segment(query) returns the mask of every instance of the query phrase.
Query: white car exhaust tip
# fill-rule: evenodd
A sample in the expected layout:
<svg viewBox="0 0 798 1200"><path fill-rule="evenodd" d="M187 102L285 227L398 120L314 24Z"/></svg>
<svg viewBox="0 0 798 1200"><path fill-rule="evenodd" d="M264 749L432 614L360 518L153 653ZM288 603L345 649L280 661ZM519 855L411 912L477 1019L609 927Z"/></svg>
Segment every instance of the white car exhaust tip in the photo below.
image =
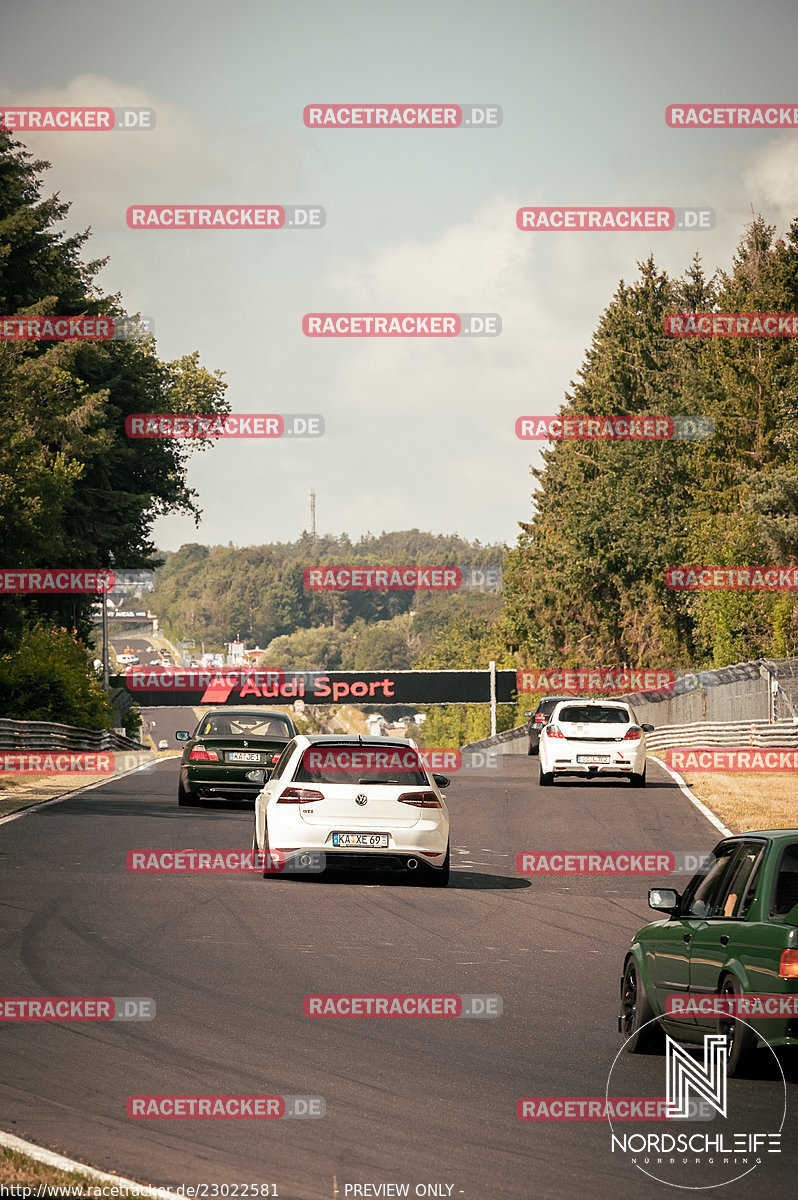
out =
<svg viewBox="0 0 798 1200"><path fill-rule="evenodd" d="M418 860L414 858L409 858L406 863L407 869L412 870L417 869L418 865Z"/></svg>

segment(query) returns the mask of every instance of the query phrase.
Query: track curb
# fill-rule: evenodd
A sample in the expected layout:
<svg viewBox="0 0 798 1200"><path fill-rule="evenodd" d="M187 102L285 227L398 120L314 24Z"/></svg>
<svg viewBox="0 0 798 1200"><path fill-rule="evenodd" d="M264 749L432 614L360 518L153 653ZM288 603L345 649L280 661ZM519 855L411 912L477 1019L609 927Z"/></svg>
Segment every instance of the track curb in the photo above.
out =
<svg viewBox="0 0 798 1200"><path fill-rule="evenodd" d="M25 1155L48 1166L64 1171L82 1174L100 1182L111 1184L144 1194L157 1200L175 1200L175 1195L173 1191L137 1182L122 1176L99 1171L84 1164L0 1130L0 1147ZM55 1188L69 1185L51 1185Z"/></svg>

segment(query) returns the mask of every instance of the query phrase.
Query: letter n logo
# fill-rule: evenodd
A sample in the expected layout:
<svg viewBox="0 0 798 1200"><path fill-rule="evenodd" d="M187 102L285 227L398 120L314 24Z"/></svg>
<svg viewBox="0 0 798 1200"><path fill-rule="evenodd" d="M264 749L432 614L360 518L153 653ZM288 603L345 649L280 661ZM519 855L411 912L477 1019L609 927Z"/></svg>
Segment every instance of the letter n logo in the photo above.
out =
<svg viewBox="0 0 798 1200"><path fill-rule="evenodd" d="M686 1051L666 1035L666 1116L671 1119L689 1119L695 1115L689 1100L690 1091L704 1099L724 1118L727 1114L727 1036L718 1034L704 1035L704 1061L702 1066Z"/></svg>

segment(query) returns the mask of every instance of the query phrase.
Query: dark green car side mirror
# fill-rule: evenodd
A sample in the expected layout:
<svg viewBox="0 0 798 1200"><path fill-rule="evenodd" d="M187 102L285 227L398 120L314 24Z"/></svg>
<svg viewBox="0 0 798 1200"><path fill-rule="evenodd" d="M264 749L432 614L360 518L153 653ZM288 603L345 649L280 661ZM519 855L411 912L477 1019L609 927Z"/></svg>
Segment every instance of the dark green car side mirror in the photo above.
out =
<svg viewBox="0 0 798 1200"><path fill-rule="evenodd" d="M675 889L667 888L658 888L656 889L650 889L648 895L648 903L650 908L657 910L671 913L677 910L680 902L680 898L679 894Z"/></svg>
<svg viewBox="0 0 798 1200"><path fill-rule="evenodd" d="M191 736L190 731L182 730L178 730L175 735L176 740L181 741L186 741L190 740Z"/></svg>

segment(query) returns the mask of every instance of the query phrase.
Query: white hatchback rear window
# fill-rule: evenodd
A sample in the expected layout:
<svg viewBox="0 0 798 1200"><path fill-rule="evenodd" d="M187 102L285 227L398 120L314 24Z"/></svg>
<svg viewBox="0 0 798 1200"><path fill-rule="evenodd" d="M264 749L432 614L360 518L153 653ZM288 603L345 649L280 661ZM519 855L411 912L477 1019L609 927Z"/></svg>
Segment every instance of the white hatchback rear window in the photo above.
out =
<svg viewBox="0 0 798 1200"><path fill-rule="evenodd" d="M557 720L568 723L581 724L630 724L630 716L627 710L612 706L569 706L560 710Z"/></svg>

